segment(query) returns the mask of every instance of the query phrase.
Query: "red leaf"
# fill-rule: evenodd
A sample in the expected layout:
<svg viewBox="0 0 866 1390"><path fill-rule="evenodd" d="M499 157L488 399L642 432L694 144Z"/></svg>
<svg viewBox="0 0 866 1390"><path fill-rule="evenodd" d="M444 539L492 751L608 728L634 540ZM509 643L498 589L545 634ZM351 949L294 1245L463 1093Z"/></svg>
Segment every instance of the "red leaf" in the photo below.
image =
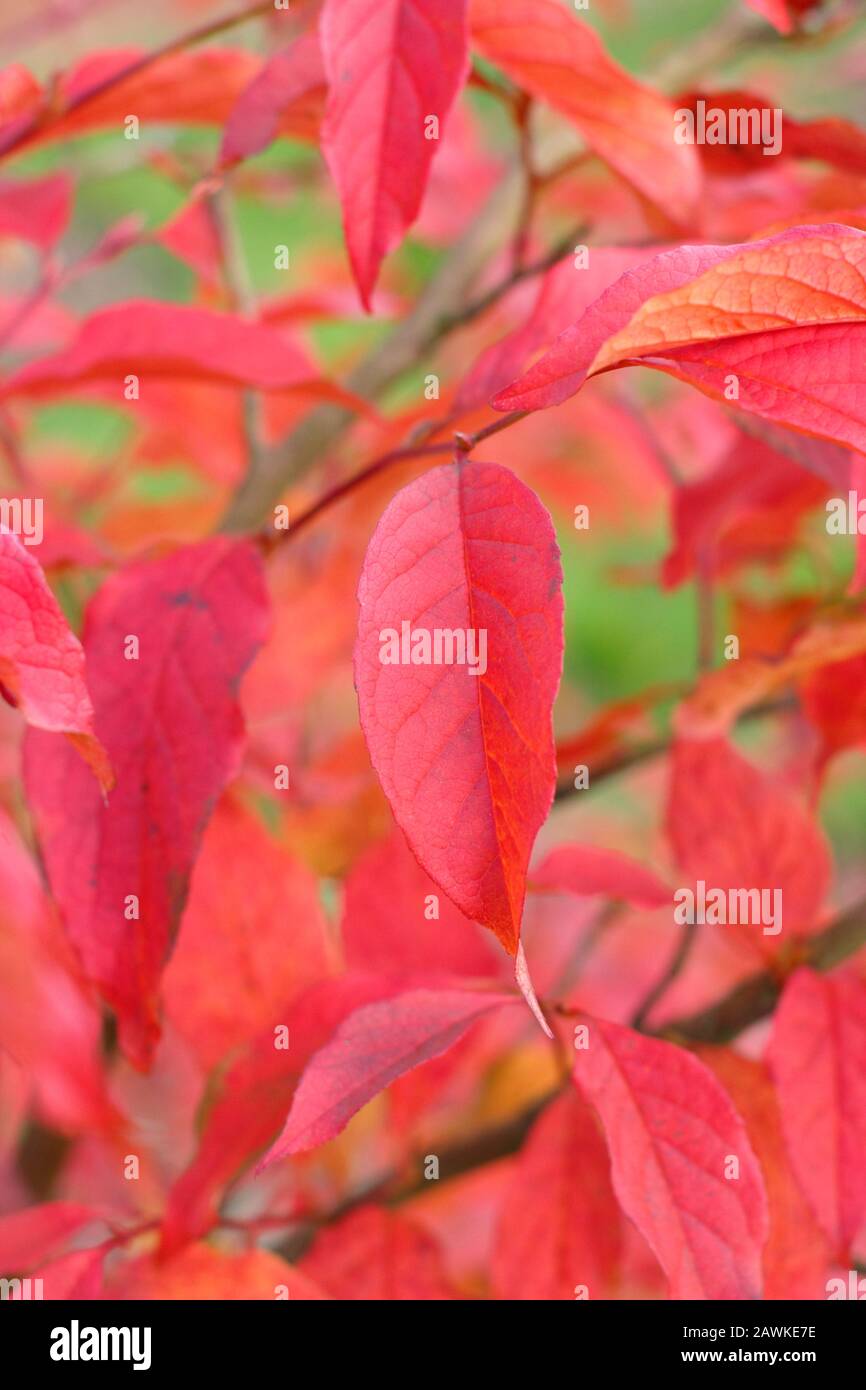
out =
<svg viewBox="0 0 866 1390"><path fill-rule="evenodd" d="M265 1027L280 1019L303 990L328 974L333 967L327 924L319 902L317 881L305 867L282 850L254 817L230 801L222 800L207 830L193 873L177 946L165 973L163 995L167 1014L207 1068L222 1060L231 1049L251 1040Z"/></svg>
<svg viewBox="0 0 866 1390"><path fill-rule="evenodd" d="M866 233L848 227L829 224L823 227L798 227L760 242L727 248L730 252L688 284L663 290L642 303L628 323L603 344L590 370L599 371L621 360L666 354L670 350L742 335L763 335L809 325L835 325L866 320Z"/></svg>
<svg viewBox="0 0 866 1390"><path fill-rule="evenodd" d="M155 234L155 240L190 267L209 288L220 286L222 271L222 248L215 221L203 192L194 191L190 198Z"/></svg>
<svg viewBox="0 0 866 1390"><path fill-rule="evenodd" d="M0 181L0 236L11 236L30 242L47 252L62 236L68 223L72 202L72 182L66 174L60 173L38 179Z"/></svg>
<svg viewBox="0 0 866 1390"><path fill-rule="evenodd" d="M301 1263L300 1269L336 1299L374 1301L438 1301L454 1299L455 1294L447 1279L441 1254L434 1238L402 1216L380 1208L367 1205L320 1233L311 1251Z"/></svg>
<svg viewBox="0 0 866 1390"><path fill-rule="evenodd" d="M594 1116L573 1091L565 1093L548 1106L536 1122L523 1147L501 1209L491 1271L493 1296L508 1300L574 1300L576 1286L585 1285L590 1298L608 1298L620 1255L622 1218L611 1186L609 1158Z"/></svg>
<svg viewBox="0 0 866 1390"><path fill-rule="evenodd" d="M269 1027L227 1070L205 1120L196 1155L174 1184L168 1197L160 1247L163 1257L171 1254L189 1241L207 1233L215 1222L226 1187L274 1139L285 1120L298 1080L311 1055L325 1044L340 1022L355 1009L396 989L393 983L380 976L349 974L322 982L307 992L274 1023L288 1028L288 1048L277 1047L274 1029Z"/></svg>
<svg viewBox="0 0 866 1390"><path fill-rule="evenodd" d="M289 46L270 57L248 86L240 93L225 125L219 155L219 165L229 166L263 151L280 133L281 119L291 112L293 134L298 135L298 125L305 117L309 122L311 140L317 135L320 110L326 90L326 81L318 38L315 34L305 34Z"/></svg>
<svg viewBox="0 0 866 1390"><path fill-rule="evenodd" d="M361 857L346 880L341 932L350 968L390 971L440 971L453 975L489 975L496 965L491 941L446 898L442 896L410 850L401 831L395 830L391 836ZM428 918L426 908L431 895L435 895L438 916Z"/></svg>
<svg viewBox="0 0 866 1390"><path fill-rule="evenodd" d="M866 649L866 615L827 622L815 620L807 628L801 625L799 635L769 659L761 655L741 658L707 672L700 678L694 691L682 702L677 713L677 725L680 732L702 738L725 735L745 710L773 697L786 687L814 671L850 658L857 659ZM855 667L847 672L849 676L857 671Z"/></svg>
<svg viewBox="0 0 866 1390"><path fill-rule="evenodd" d="M524 90L554 107L572 120L592 150L668 216L683 221L697 205L702 174L696 149L673 142L674 110L667 99L637 81L610 59L596 33L554 0L470 0L472 43Z"/></svg>
<svg viewBox="0 0 866 1390"><path fill-rule="evenodd" d="M838 1259L846 1261L850 1245L866 1221L866 1187L862 1181L866 1158L866 989L858 979L843 975L828 979L802 968L789 980L774 1018L768 1061L777 1089L784 1133L795 1174L821 1225L835 1245Z"/></svg>
<svg viewBox="0 0 866 1390"><path fill-rule="evenodd" d="M618 851L589 845L571 844L554 848L530 875L530 886L535 889L556 892L562 891L584 896L601 896L624 900L638 907L654 908L672 903L672 890L651 871Z"/></svg>
<svg viewBox="0 0 866 1390"><path fill-rule="evenodd" d="M422 865L465 914L491 928L509 952L516 954L525 892L526 871L534 839L550 808L555 788L555 757L550 714L561 671L562 641L561 569L552 523L541 503L513 474L498 465L459 461L425 473L391 500L370 542L359 587L360 614L354 666L361 718L371 757L395 816ZM434 655L432 630L470 632L474 641L476 675L467 664L404 665L403 634L423 632L415 653L423 656L424 633ZM401 636L400 664L382 664L387 632Z"/></svg>
<svg viewBox="0 0 866 1390"><path fill-rule="evenodd" d="M335 1137L362 1106L406 1071L446 1051L477 1019L503 1006L517 1003L517 995L444 987L416 989L358 1008L340 1025L331 1041L312 1058L299 1084L284 1131L266 1157L265 1163L313 1148Z"/></svg>
<svg viewBox="0 0 866 1390"><path fill-rule="evenodd" d="M495 409L504 411L548 408L562 403L580 390L589 375L595 358L606 342L629 323L643 303L655 295L689 283L732 252L730 247L682 246L653 257L627 270L605 290L573 324L560 333L547 353L524 374L494 396L491 403Z"/></svg>
<svg viewBox="0 0 866 1390"><path fill-rule="evenodd" d="M107 1247L101 1245L96 1247L67 1254L39 1268L35 1276L42 1280L42 1297L48 1301L82 1300L87 1301L98 1300L102 1297L103 1281L103 1267Z"/></svg>
<svg viewBox="0 0 866 1390"><path fill-rule="evenodd" d="M85 683L85 656L80 643L71 630L46 581L40 566L14 534L0 528L0 681L31 727L53 732L63 732L92 769L103 789L113 785L113 773L105 751L94 732L92 703ZM48 739L47 750L55 745Z"/></svg>
<svg viewBox="0 0 866 1390"><path fill-rule="evenodd" d="M672 549L664 561L663 578L666 585L675 586L692 575L700 562L708 566L721 553L726 555L725 538L750 519L757 519L760 535L766 544L766 518L778 516L787 499L794 497L797 486L808 482L801 470L791 460L759 440L742 435L738 437L719 464L704 476L678 487L674 495L672 521L674 537ZM803 487L804 500L816 500L821 493L816 483L813 495ZM847 487L847 480L837 476L837 485ZM844 461L850 471L850 457ZM834 457L828 464L839 463Z"/></svg>
<svg viewBox="0 0 866 1390"><path fill-rule="evenodd" d="M721 340L710 345L679 349L656 359L643 359L644 363L689 383L715 400L724 401L732 378L737 384L739 409L840 445L866 451L866 323L842 323L807 327Z"/></svg>
<svg viewBox="0 0 866 1390"><path fill-rule="evenodd" d="M119 1300L176 1300L263 1301L285 1299L296 1301L322 1300L327 1296L308 1275L288 1264L271 1251L260 1249L231 1254L205 1244L189 1246L170 1260L160 1261L150 1254L116 1264L107 1283L106 1296Z"/></svg>
<svg viewBox="0 0 866 1390"><path fill-rule="evenodd" d="M86 972L118 1015L122 1047L137 1065L147 1065L159 1033L157 995L159 979L183 911L189 875L212 804L238 766L244 730L236 699L237 684L266 633L267 605L259 556L251 545L219 537L127 569L108 580L88 609L85 642L98 730L117 770L118 783L107 804L71 753L58 760L46 735L31 732L25 746L25 780L50 882ZM138 640L138 659L127 658L132 636Z"/></svg>
<svg viewBox="0 0 866 1390"><path fill-rule="evenodd" d="M784 159L812 159L826 162L850 175L866 173L866 132L848 120L836 117L798 122L785 111L782 117ZM708 90L702 89L679 94L676 98L677 110L689 108L700 122L698 102L704 102L703 111L720 110L726 113L759 110L772 104L759 94L741 89ZM700 147L700 158L706 170L720 176L739 175L750 169L759 169L765 165L764 145L758 144L704 145Z"/></svg>
<svg viewBox="0 0 866 1390"><path fill-rule="evenodd" d="M70 347L25 366L8 379L3 389L4 396L43 395L105 379L114 380L121 400L125 378L130 373L143 377L142 390L146 392L146 380L184 379L236 387L249 386L268 391L300 390L357 406L357 400L319 377L303 352L280 331L227 314L166 302L135 299L94 312L83 324Z"/></svg>
<svg viewBox="0 0 866 1390"><path fill-rule="evenodd" d="M722 1087L702 1063L679 1047L633 1033L629 1029L595 1019L589 1022L589 1047L576 1053L575 1081L599 1113L610 1150L613 1187L624 1210L650 1245L668 1276L673 1299L753 1299L761 1296L761 1251L767 1236L767 1211L762 1177L743 1124ZM731 1158L738 1160L738 1176L729 1176Z"/></svg>
<svg viewBox="0 0 866 1390"><path fill-rule="evenodd" d="M763 1258L764 1297L769 1300L827 1297L825 1283L829 1258L827 1244L795 1180L784 1144L776 1094L766 1070L760 1063L749 1060L727 1049L704 1048L700 1056L723 1084L745 1124L766 1182L770 1225L769 1235Z"/></svg>
<svg viewBox="0 0 866 1390"><path fill-rule="evenodd" d="M528 318L515 330L493 344L483 352L459 387L457 401L459 407L468 409L478 405L500 390L519 373L538 350L545 347L586 311L599 295L628 270L656 254L648 249L617 247L592 247L587 267L579 268L568 259L548 270L542 280Z"/></svg>
<svg viewBox="0 0 866 1390"><path fill-rule="evenodd" d="M804 711L821 736L822 745L820 755L822 764L840 750L866 743L866 654L824 666L806 677L801 688L801 697Z"/></svg>
<svg viewBox="0 0 866 1390"><path fill-rule="evenodd" d="M78 1203L64 1201L48 1202L0 1217L0 1274L11 1275L30 1270L43 1263L62 1248L72 1236L84 1228L102 1219L99 1212Z"/></svg>
<svg viewBox="0 0 866 1390"><path fill-rule="evenodd" d="M100 1045L101 1021L98 1009L77 970L72 951L53 912L34 861L5 812L0 814L0 1050L15 1060L25 1076L40 1119L66 1132L116 1136L120 1120L109 1098Z"/></svg>
<svg viewBox="0 0 866 1390"><path fill-rule="evenodd" d="M704 880L708 890L780 890L782 915L767 933L767 924L744 926L750 940L765 947L781 937L774 927L780 924L783 934L815 930L830 878L830 857L824 835L807 811L794 799L791 789L764 776L723 738L677 740L674 745L667 817L669 831L681 869L691 878Z"/></svg>
<svg viewBox="0 0 866 1390"><path fill-rule="evenodd" d="M664 370L695 371L708 351L697 345L712 342L713 361L721 351L745 356L785 345L785 335L807 324L819 334L822 346L841 330L836 326L866 320L866 235L849 227L831 225L796 227L768 239L734 246L684 246L663 254L626 273L597 300L577 323L560 335L547 354L523 376L493 398L496 410L535 409L559 404L580 389L588 375L640 358L666 364Z"/></svg>
<svg viewBox="0 0 866 1390"><path fill-rule="evenodd" d="M26 115L39 104L41 89L39 83L29 70L20 63L13 63L0 70L0 121L4 124Z"/></svg>
<svg viewBox="0 0 866 1390"><path fill-rule="evenodd" d="M260 60L248 50L198 47L150 60L150 55L135 47L90 53L42 93L28 73L13 78L19 93L10 107L11 119L0 125L0 155L13 145L18 148L63 140L106 127L121 128L128 114L135 114L143 126L152 123L211 123L221 125L230 117L234 104L261 68ZM287 128L302 137L310 133L304 121L294 132L289 112ZM50 109L52 119L39 119Z"/></svg>
<svg viewBox="0 0 866 1390"><path fill-rule="evenodd" d="M441 128L465 77L467 66L466 0L325 0L320 23L320 37L329 90L322 145L342 203L347 244L354 274L364 306L368 309L382 259L396 244L418 215L438 140L425 133L427 118L435 115Z"/></svg>
<svg viewBox="0 0 866 1390"><path fill-rule="evenodd" d="M820 4L823 0L746 0L747 5L761 15L781 33L785 35L793 33L799 21L799 17Z"/></svg>

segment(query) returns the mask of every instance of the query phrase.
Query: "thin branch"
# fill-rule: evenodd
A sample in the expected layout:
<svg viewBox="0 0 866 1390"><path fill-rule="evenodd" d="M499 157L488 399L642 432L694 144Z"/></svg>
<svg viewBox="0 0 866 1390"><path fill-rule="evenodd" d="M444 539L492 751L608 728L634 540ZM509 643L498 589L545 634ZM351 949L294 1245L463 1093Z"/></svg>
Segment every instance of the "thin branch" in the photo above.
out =
<svg viewBox="0 0 866 1390"><path fill-rule="evenodd" d="M452 1181L487 1164L509 1156L519 1151L531 1127L541 1113L565 1087L560 1084L535 1100L504 1122L484 1128L469 1138L441 1146L434 1145L429 1149L438 1159L438 1182ZM424 1175L424 1158L419 1155L408 1162L400 1172L392 1173L352 1194L333 1207L299 1223L278 1247L279 1253L291 1263L300 1259L323 1227L333 1224L369 1201L378 1200L390 1205L398 1205L431 1190L431 1183Z"/></svg>
<svg viewBox="0 0 866 1390"><path fill-rule="evenodd" d="M670 736L660 735L655 738L636 743L608 761L593 769L587 791L610 778L632 770L647 761L667 753L671 745ZM764 701L742 711L739 717L744 721L751 721L794 709L795 703L790 696L785 695L776 699ZM557 783L555 798L556 803L569 798L576 792L570 774ZM690 693L686 688L684 695Z"/></svg>
<svg viewBox="0 0 866 1390"><path fill-rule="evenodd" d="M324 513L358 488L391 466L414 459L452 453L456 450L453 441L428 445L411 445L393 450L376 458L357 473L331 489L292 521L289 531L275 533L270 530L260 536L261 544L266 548L292 540L303 530L313 523Z"/></svg>
<svg viewBox="0 0 866 1390"><path fill-rule="evenodd" d="M697 628L697 667L699 673L707 673L713 669L715 652L715 598L710 567L705 556L701 555L698 562L695 581Z"/></svg>
<svg viewBox="0 0 866 1390"><path fill-rule="evenodd" d="M655 984L651 987L634 1013L630 1026L641 1031L656 1005L679 976L688 959L696 939L696 921L685 924L676 947L666 968Z"/></svg>
<svg viewBox="0 0 866 1390"><path fill-rule="evenodd" d="M69 114L86 106L128 79L140 73L161 60L184 50L188 47L218 36L252 19L275 13L273 0L260 0L257 4L206 23L143 55L126 66L78 94L62 106L40 106L26 124L14 120L13 127L5 137L0 137L0 160L17 153L34 139Z"/></svg>
<svg viewBox="0 0 866 1390"><path fill-rule="evenodd" d="M529 412L523 411L513 411L499 417L483 428L468 436L458 435L461 450L468 452L481 442L511 427L526 417Z"/></svg>
<svg viewBox="0 0 866 1390"><path fill-rule="evenodd" d="M520 99L515 105L515 121L517 126L520 158L525 184L521 211L512 240L512 267L518 271L524 262L529 241L540 179L535 168L532 139L532 98L527 94L521 92Z"/></svg>
<svg viewBox="0 0 866 1390"><path fill-rule="evenodd" d="M689 1016L672 1020L656 1031L640 1027L639 1032L683 1044L725 1044L748 1027L772 1014L785 980L779 973L768 970L751 977L708 1008ZM537 1117L569 1084L568 1078L500 1124L482 1130L469 1138L439 1147L433 1142L427 1149L438 1157L439 1182L453 1180L489 1163L518 1152ZM278 1249L285 1258L296 1260L305 1252L319 1230L331 1224L367 1201L380 1200L392 1205L410 1200L429 1190L422 1163L417 1157L398 1173L392 1173L343 1200L338 1205L298 1224ZM833 923L804 944L798 963L809 965L816 970L828 971L866 945L866 898L842 913Z"/></svg>
<svg viewBox="0 0 866 1390"><path fill-rule="evenodd" d="M257 316L257 306L227 181L222 181L206 194L206 205L220 254L222 276L228 300L233 311L242 317L252 321ZM242 395L243 428L246 447L248 470L255 471L259 467L261 455L261 400L256 390L246 389Z"/></svg>
<svg viewBox="0 0 866 1390"><path fill-rule="evenodd" d="M558 240L543 256L533 262L514 268L485 293L454 313L443 316L428 346L435 346L439 339L459 328L470 323L492 307L522 281L545 273L571 253L576 242L589 231L588 223L582 222L566 235Z"/></svg>
<svg viewBox="0 0 866 1390"><path fill-rule="evenodd" d="M394 465L415 459L457 453L468 454L480 442L523 419L526 412L512 412L471 435L458 434L451 440L428 444L408 444L377 457L358 472L331 489L297 517L286 531L273 533L270 529L259 534L260 545L266 550L290 541L332 507L358 488Z"/></svg>
<svg viewBox="0 0 866 1390"><path fill-rule="evenodd" d="M410 315L348 376L347 389L366 400L373 400L418 363L443 335L442 320L465 304L469 288L497 250L503 226L511 223L519 196L519 179L516 171L502 181L439 270L427 284ZM244 479L231 500L220 526L224 531L242 534L256 529L286 489L326 455L356 419L350 411L336 406L324 406L311 411L289 437L267 452L258 470Z"/></svg>
<svg viewBox="0 0 866 1390"><path fill-rule="evenodd" d="M784 983L784 978L778 971L766 970L749 977L708 1008L686 1017L669 1021L657 1030L659 1036L692 1043L727 1043L748 1027L772 1013ZM796 962L823 971L832 969L866 944L866 899L862 899L848 909L820 933L806 939Z"/></svg>

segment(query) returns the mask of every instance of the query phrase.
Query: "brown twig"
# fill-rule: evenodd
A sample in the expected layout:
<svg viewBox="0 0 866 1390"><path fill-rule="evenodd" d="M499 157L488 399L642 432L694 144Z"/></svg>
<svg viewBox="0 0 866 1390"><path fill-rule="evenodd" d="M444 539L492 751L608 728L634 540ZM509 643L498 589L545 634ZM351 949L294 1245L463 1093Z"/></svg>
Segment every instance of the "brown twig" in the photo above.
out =
<svg viewBox="0 0 866 1390"><path fill-rule="evenodd" d="M778 971L765 970L750 977L735 987L713 1005L692 1015L667 1022L658 1031L658 1035L688 1043L727 1043L748 1027L770 1014L775 1006L785 979ZM809 966L822 972L832 969L866 944L866 899L862 899L845 911L820 933L806 939L795 963Z"/></svg>
<svg viewBox="0 0 866 1390"><path fill-rule="evenodd" d="M423 291L410 315L348 376L347 389L366 400L375 400L437 344L443 334L442 321L465 304L468 290L496 250L503 224L510 225L519 193L519 180L515 172L500 183L483 209ZM256 529L286 489L326 455L354 421L354 415L343 407L327 406L314 409L290 436L265 454L258 469L252 470L241 483L230 502L220 527L225 531L245 533Z"/></svg>
<svg viewBox="0 0 866 1390"><path fill-rule="evenodd" d="M663 973L648 991L633 1014L631 1025L635 1030L642 1030L654 1008L680 974L686 963L696 939L696 922L686 923L670 960Z"/></svg>
<svg viewBox="0 0 866 1390"><path fill-rule="evenodd" d="M715 597L711 569L705 555L699 557L695 581L697 644L697 668L699 673L706 673L713 669L715 650Z"/></svg>
<svg viewBox="0 0 866 1390"><path fill-rule="evenodd" d="M592 769L592 776L587 790L610 778L632 770L649 760L663 755L670 750L670 736L660 735L655 738L636 743L608 761ZM751 721L793 709L796 705L790 696L784 695L776 699L763 701L740 713L740 720ZM576 794L571 775L557 783L555 801L559 802ZM685 688L684 696L690 692Z"/></svg>
<svg viewBox="0 0 866 1390"><path fill-rule="evenodd" d="M524 418L524 412L511 412L471 435L457 434L452 440L428 444L423 443L406 445L377 457L356 473L331 489L298 516L288 530L274 533L269 530L260 534L260 543L265 550L293 539L332 507L376 476L394 465L417 459L457 453L468 454L479 443Z"/></svg>
<svg viewBox="0 0 866 1390"><path fill-rule="evenodd" d="M483 294L461 309L443 317L437 327L435 336L427 346L435 346L441 338L478 318L524 280L543 274L570 254L575 243L588 232L588 223L582 222L555 243L548 252L533 262L513 268L493 286Z"/></svg>
<svg viewBox="0 0 866 1390"><path fill-rule="evenodd" d="M652 1036L682 1044L725 1044L748 1027L772 1014L785 980L778 971L766 970L749 978L706 1009L685 1017L672 1020L657 1030L647 1030L643 1022L638 1029ZM483 1129L469 1138L441 1146L430 1145L438 1160L439 1181L450 1181L491 1162L518 1152L538 1115L568 1085L568 1080L529 1103L503 1123ZM342 1200L337 1206L298 1223L278 1249L289 1260L299 1259L320 1229L331 1224L369 1200L382 1200L390 1204L403 1203L429 1190L421 1159L413 1159L399 1173L392 1173ZM824 972L834 967L866 945L866 898L845 911L823 931L808 940L796 962Z"/></svg>
<svg viewBox="0 0 866 1390"><path fill-rule="evenodd" d="M434 297L425 292L418 309L384 345L348 379L347 388L360 395L376 396L419 358L436 347L443 337L481 315L522 279L542 273L567 255L580 229L557 243L546 255L532 265L513 271L474 303L444 315L439 306L430 311ZM321 456L353 421L353 415L339 407L325 407L314 411L297 429L291 439L266 455L243 481L222 522L222 530L243 531L260 521L262 511L277 501L286 484L304 472L307 461ZM316 516L347 493L391 464L424 452L411 445L378 458L319 501L311 510ZM521 411L500 417L472 438L476 444L523 418ZM447 284L441 286L444 298L454 299L461 278L449 271ZM294 523L290 535L314 518L305 514ZM448 452L452 445L431 446L430 453Z"/></svg>
<svg viewBox="0 0 866 1390"><path fill-rule="evenodd" d="M261 535L261 540L266 548L293 539L333 506L386 469L402 462L454 452L455 446L452 441L428 445L411 445L393 450L376 458L357 473L331 489L293 520L289 530L276 533L269 531Z"/></svg>
<svg viewBox="0 0 866 1390"><path fill-rule="evenodd" d="M256 301L229 191L228 183L224 179L206 193L206 205L219 249L223 281L230 306L235 313L249 320L254 320L257 313ZM245 390L242 395L242 415L248 469L255 470L259 465L261 454L261 399L254 390Z"/></svg>

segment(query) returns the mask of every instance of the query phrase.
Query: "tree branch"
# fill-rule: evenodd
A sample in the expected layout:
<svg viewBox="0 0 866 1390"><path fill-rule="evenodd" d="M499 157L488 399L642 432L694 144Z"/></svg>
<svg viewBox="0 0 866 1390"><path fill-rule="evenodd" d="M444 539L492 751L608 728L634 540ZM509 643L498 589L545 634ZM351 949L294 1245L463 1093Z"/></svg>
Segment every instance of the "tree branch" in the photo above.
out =
<svg viewBox="0 0 866 1390"><path fill-rule="evenodd" d="M657 1030L637 1028L648 1035L683 1044L726 1044L748 1027L772 1014L786 977L767 969L750 977L709 1007L691 1015L670 1021ZM450 1181L487 1164L518 1152L537 1117L570 1083L568 1078L500 1124L483 1129L471 1137L442 1146L430 1145L439 1160L439 1182ZM339 1205L297 1224L277 1249L288 1260L297 1260L303 1255L320 1229L333 1223L367 1201L378 1200L394 1206L429 1191L422 1158L416 1157L399 1172L392 1173L343 1200ZM833 968L866 945L866 898L846 910L822 932L806 940L796 964L804 964L822 972Z"/></svg>
<svg viewBox="0 0 866 1390"><path fill-rule="evenodd" d="M0 159L8 158L24 149L31 141L69 114L86 106L132 76L137 75L161 60L184 50L188 47L218 36L249 20L275 13L273 0L260 0L250 7L208 22L143 55L123 68L81 92L64 105L41 105L27 122L13 120L11 129L5 137L0 137Z"/></svg>
<svg viewBox="0 0 866 1390"><path fill-rule="evenodd" d="M497 188L482 211L422 293L412 313L348 376L347 390L373 401L437 345L447 328L447 320L464 306L469 288L495 252L503 225L510 225L520 193L520 175L513 171ZM326 406L311 411L289 438L265 453L258 466L247 474L231 501L220 526L224 531L245 533L257 528L288 486L303 475L329 451L354 421L354 415L342 407Z"/></svg>
<svg viewBox="0 0 866 1390"><path fill-rule="evenodd" d="M645 762L666 754L672 745L669 735L661 735L633 744L593 769L587 791L610 778L632 770ZM762 701L740 713L739 721L749 722L793 709L795 703L790 696L782 696L776 699ZM560 802L576 794L572 778L570 774L556 783L555 802ZM687 687L682 693L686 698L690 692Z"/></svg>
<svg viewBox="0 0 866 1390"><path fill-rule="evenodd" d="M736 986L714 1004L694 1014L667 1022L655 1032L659 1036L686 1043L708 1043L721 1044L729 1042L748 1027L771 1014L788 975L769 969L755 974ZM820 933L805 939L795 965L806 965L820 971L830 970L866 945L866 899L861 899L837 918Z"/></svg>
<svg viewBox="0 0 866 1390"><path fill-rule="evenodd" d="M631 1026L638 1031L642 1030L653 1009L679 975L687 961L696 938L696 922L685 923L679 940L670 960L662 975L649 990L633 1015Z"/></svg>

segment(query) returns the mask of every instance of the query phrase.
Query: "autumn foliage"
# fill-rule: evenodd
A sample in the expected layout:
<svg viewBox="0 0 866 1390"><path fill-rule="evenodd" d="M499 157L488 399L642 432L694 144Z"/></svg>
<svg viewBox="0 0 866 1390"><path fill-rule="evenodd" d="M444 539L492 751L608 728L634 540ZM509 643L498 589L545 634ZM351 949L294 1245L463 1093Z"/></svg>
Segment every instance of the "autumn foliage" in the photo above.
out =
<svg viewBox="0 0 866 1390"><path fill-rule="evenodd" d="M12 5L0 31L0 260L0 1276L18 1298L28 1277L51 1299L824 1300L866 1261L866 761L866 129L861 122L866 18L846 0L699 0L687 32L637 0L302 0L238 8L190 0L154 6L147 40L110 7L78 6L57 30L50 5Z"/></svg>

